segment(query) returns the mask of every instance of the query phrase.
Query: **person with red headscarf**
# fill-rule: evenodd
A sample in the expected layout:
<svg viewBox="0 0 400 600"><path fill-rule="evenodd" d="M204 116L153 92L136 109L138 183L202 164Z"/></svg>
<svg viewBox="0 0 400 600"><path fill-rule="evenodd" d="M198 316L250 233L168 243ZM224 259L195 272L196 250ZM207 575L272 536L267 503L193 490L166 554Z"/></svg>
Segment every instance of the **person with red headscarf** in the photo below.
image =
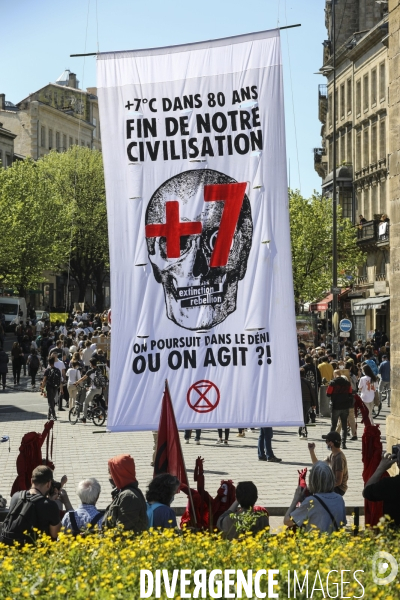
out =
<svg viewBox="0 0 400 600"><path fill-rule="evenodd" d="M139 488L136 478L135 465L133 458L128 454L121 454L108 460L108 469L110 477L110 482L113 488L111 493L113 500L106 510L103 522L103 526L110 527L116 527L121 524L125 530L130 530L136 533L140 533L148 529L148 523L146 502L142 492Z"/></svg>

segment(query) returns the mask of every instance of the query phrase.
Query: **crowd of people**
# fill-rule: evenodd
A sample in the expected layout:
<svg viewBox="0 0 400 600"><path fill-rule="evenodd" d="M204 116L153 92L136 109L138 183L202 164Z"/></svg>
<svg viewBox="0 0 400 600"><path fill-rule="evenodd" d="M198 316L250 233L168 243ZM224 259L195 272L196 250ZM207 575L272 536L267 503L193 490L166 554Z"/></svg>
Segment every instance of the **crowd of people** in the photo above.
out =
<svg viewBox="0 0 400 600"><path fill-rule="evenodd" d="M34 469L30 491L15 493L11 500L9 514L3 527L2 542L27 541L26 535L21 532L21 511L27 503L35 507L35 517L30 525L56 539L61 527L78 536L90 524L93 531L119 527L138 534L150 528L178 528L177 518L171 507L175 494L181 491L191 499L179 526L205 530L217 527L228 540L236 538L246 531L254 534L269 526L268 510L257 505L257 486L252 481L242 481L235 487L230 480L222 481L215 497L205 491L201 462L196 461L197 489L189 489L174 476L166 473L153 478L145 494L141 492L136 477L134 460L128 455L121 455L108 460L109 479L112 486L111 501L105 511L96 508L101 491L100 483L91 477L80 482L76 492L82 504L74 510L65 489L66 477L55 483L53 471L44 465ZM383 334L376 330L373 340L365 344L361 341L341 343L339 354L335 354L330 343L321 342L319 347L308 346L299 340L299 372L303 405L304 425L299 428L299 438L308 440L307 423L316 419L320 412L321 394L325 392L331 403L331 429L323 437L330 455L324 460L317 459L315 443L308 444L312 466L306 483L307 468L300 473L298 486L284 519L286 527L314 528L330 533L346 526L345 498L349 476L345 452L348 440L355 441L358 437L354 413L354 399L358 397L367 408L370 421L373 425L373 406L385 400L390 407L390 344ZM97 392L99 373L107 377L109 373L106 353L98 348L99 340L107 340L111 334L109 325L98 315L88 315L77 310L64 325L36 322L18 326L11 354L14 382L18 386L22 367L30 373L32 389L36 389L36 379L39 369L44 370L40 388L47 396L50 419L56 419L55 406L62 412L64 403L71 409L76 401L77 386L85 382L91 384L86 392L83 422L86 418L87 407ZM381 478L396 462L400 468L400 445L390 453L384 453L380 464L365 486L363 496L371 502L384 502L384 512L392 518L395 526L400 526L400 475ZM259 430L258 457L260 461L281 462L272 451L273 428L262 426ZM230 429L218 429L217 445L228 445ZM189 444L193 430L184 430L184 441ZM201 444L201 429L195 429L195 443ZM237 437L246 437L247 429L238 428ZM0 374L3 364L8 365L0 351Z"/></svg>
<svg viewBox="0 0 400 600"><path fill-rule="evenodd" d="M48 398L48 419L57 420L56 406L60 412L73 407L77 398L79 384L88 384L84 404L82 423L86 422L87 410L90 403L96 395L104 394L104 402L107 407L108 395L109 363L106 347L111 337L111 329L106 314L92 314L79 310L71 312L63 325L57 321L29 319L26 324L21 321L15 331L17 339L13 344L9 357L4 350L0 350L0 369L2 388L5 389L10 357L14 386L19 386L22 370L25 377L30 376L31 391L39 391ZM38 374L42 380L37 384Z"/></svg>
<svg viewBox="0 0 400 600"><path fill-rule="evenodd" d="M166 473L155 476L149 483L145 494L141 491L137 479L134 459L128 453L111 458L108 462L108 476L112 488L110 501L105 511L96 507L102 490L100 484L95 478L90 477L79 482L76 492L81 504L74 510L64 486L68 482L65 475L59 483L55 481L53 472L49 466L41 465L33 470L30 490L15 493L11 499L9 512L3 524L0 541L6 545L31 543L38 533L45 533L55 540L62 529L74 535L86 535L117 528L137 535L149 529L173 528L178 531L188 527L197 530L219 530L227 540L238 539L241 534L255 534L269 527L268 509L256 505L258 495L257 486L251 481L241 481L236 488L231 480L222 481L215 498L205 491L201 457L196 460L197 489L190 489L173 475ZM314 462L306 484L306 469L300 473L299 484L282 523L289 528L302 528L306 531L316 529L322 532L332 533L346 526L346 512L342 493L338 493L337 480L332 461L318 461L313 448L309 448ZM365 485L364 497L373 502L384 501L384 513L393 519L392 526L400 527L399 477L381 477L395 462L400 468L400 444L395 455L385 454L375 472ZM192 497L178 527L175 511L171 507L175 495L181 491ZM332 442L332 457L340 452L339 435L334 431L327 441Z"/></svg>

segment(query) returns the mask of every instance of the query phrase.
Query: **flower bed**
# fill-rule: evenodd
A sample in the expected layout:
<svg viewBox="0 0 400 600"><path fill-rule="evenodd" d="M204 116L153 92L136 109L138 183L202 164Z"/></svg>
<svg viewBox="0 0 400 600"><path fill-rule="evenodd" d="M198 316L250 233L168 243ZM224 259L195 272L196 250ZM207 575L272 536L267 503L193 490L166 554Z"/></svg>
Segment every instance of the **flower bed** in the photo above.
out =
<svg viewBox="0 0 400 600"><path fill-rule="evenodd" d="M381 551L390 553L399 561L400 533L394 533L382 528L378 534L367 531L358 537L342 532L329 536L323 535L286 532L271 536L265 531L255 537L244 536L239 540L229 542L216 535L189 533L178 535L171 530L144 534L138 538L126 533L120 535L110 532L104 534L73 537L61 533L56 544L48 538L40 539L36 546L26 546L22 549L6 547L0 544L0 587L2 600L14 600L33 597L52 599L131 599L140 597L140 569L146 569L154 573L158 569L167 569L170 577L175 569L188 569L192 574L198 570L206 570L208 575L214 569L252 570L254 575L259 569L276 569L280 572L274 576L278 583L273 589L280 597L315 598L328 597L327 586L331 597L349 597L380 598L397 600L400 596L400 577L387 585L374 583L372 565L374 553ZM305 586L294 595L295 572L301 586L308 569L308 592ZM261 577L259 587L269 598L267 575ZM180 579L172 597L181 598ZM217 583L210 592L208 586L206 597L210 598L213 589L218 590ZM194 588L194 583L185 589L189 595ZM162 584L161 598L168 597ZM225 587L222 597L229 597ZM345 583L341 591L341 577Z"/></svg>

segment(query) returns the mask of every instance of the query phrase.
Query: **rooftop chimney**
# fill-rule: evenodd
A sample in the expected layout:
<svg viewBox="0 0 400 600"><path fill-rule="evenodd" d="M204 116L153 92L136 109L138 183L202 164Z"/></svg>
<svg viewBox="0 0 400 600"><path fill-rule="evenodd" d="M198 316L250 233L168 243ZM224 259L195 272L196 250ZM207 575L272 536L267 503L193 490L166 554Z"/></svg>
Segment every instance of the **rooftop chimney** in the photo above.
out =
<svg viewBox="0 0 400 600"><path fill-rule="evenodd" d="M0 95L0 110L5 110L5 94L3 93L1 94Z"/></svg>
<svg viewBox="0 0 400 600"><path fill-rule="evenodd" d="M70 72L68 78L68 87L69 87L77 89L77 78L76 74Z"/></svg>

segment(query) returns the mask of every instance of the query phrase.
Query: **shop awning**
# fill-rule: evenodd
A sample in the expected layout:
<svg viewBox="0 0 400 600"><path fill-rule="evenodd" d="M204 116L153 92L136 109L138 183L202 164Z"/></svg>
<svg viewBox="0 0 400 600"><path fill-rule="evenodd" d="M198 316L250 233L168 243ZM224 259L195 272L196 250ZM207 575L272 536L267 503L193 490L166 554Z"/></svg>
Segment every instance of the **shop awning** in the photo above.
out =
<svg viewBox="0 0 400 600"><path fill-rule="evenodd" d="M333 299L333 295L331 293L326 296L326 297L319 301L310 304L309 309L309 311L324 311L328 310L329 306L329 304L332 300Z"/></svg>
<svg viewBox="0 0 400 600"><path fill-rule="evenodd" d="M357 308L365 310L376 309L380 309L384 303L390 301L390 296L382 296L380 297L372 297L356 301L353 304L353 306L357 306Z"/></svg>

